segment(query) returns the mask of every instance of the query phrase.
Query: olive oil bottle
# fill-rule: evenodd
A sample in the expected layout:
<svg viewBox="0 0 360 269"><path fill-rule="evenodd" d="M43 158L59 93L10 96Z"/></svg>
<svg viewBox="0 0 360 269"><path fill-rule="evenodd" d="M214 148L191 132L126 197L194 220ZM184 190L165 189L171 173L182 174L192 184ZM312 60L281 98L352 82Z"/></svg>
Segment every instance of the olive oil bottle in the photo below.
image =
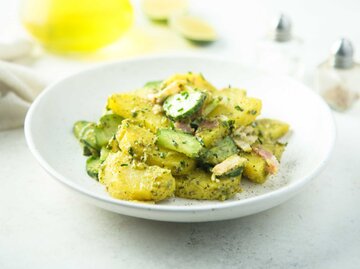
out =
<svg viewBox="0 0 360 269"><path fill-rule="evenodd" d="M107 45L115 41L123 35L130 27L133 21L133 10L129 0L23 0L21 10L21 18L24 25L28 32L46 48L52 51L63 53L77 53L94 51Z"/></svg>

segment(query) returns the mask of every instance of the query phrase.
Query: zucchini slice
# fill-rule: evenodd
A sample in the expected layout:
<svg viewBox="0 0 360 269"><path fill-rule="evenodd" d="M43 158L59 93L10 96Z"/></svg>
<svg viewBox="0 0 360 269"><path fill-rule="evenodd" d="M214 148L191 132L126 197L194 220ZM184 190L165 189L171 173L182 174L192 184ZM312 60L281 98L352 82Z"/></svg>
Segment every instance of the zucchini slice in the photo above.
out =
<svg viewBox="0 0 360 269"><path fill-rule="evenodd" d="M97 180L98 180L98 176L99 170L101 163L100 159L97 157L92 156L88 158L86 162L86 170L88 175L93 178Z"/></svg>
<svg viewBox="0 0 360 269"><path fill-rule="evenodd" d="M161 22L167 22L169 18L173 15L178 13L182 13L186 11L188 7L188 1L186 0L143 0L142 3L142 9L146 16L150 18L151 20Z"/></svg>
<svg viewBox="0 0 360 269"><path fill-rule="evenodd" d="M163 105L163 109L168 117L174 120L178 120L186 118L191 116L198 112L202 106L206 98L206 94L202 92L198 91L189 92L187 91L182 91L182 92L171 96L166 99Z"/></svg>
<svg viewBox="0 0 360 269"><path fill-rule="evenodd" d="M195 158L199 156L199 153L203 148L200 142L193 136L189 134L177 131L170 129L159 129L157 133L157 144L162 147L182 153L191 158Z"/></svg>
<svg viewBox="0 0 360 269"><path fill-rule="evenodd" d="M187 15L179 15L173 17L171 21L171 27L185 38L189 40L198 44L207 44L216 41L217 37L217 34L214 28L202 19L193 16Z"/></svg>

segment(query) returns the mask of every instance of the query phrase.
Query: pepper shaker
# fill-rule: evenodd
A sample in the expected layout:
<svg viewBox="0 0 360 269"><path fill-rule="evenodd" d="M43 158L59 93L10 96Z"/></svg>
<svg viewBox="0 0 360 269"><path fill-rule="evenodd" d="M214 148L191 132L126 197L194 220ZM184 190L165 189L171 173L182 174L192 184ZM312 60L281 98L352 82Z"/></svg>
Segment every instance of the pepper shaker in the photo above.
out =
<svg viewBox="0 0 360 269"><path fill-rule="evenodd" d="M315 87L319 93L334 110L340 111L344 111L351 107L355 101L359 99L360 91L360 65L353 60L354 54L354 50L351 42L348 39L342 38L335 42L331 50L331 53L329 58L318 66L315 78Z"/></svg>
<svg viewBox="0 0 360 269"><path fill-rule="evenodd" d="M258 42L256 52L256 62L259 69L268 73L283 75L289 75L299 79L303 77L304 70L302 61L303 47L303 43L301 39L293 35L292 30L292 23L290 18L284 14L280 14L273 22L270 31L266 37Z"/></svg>

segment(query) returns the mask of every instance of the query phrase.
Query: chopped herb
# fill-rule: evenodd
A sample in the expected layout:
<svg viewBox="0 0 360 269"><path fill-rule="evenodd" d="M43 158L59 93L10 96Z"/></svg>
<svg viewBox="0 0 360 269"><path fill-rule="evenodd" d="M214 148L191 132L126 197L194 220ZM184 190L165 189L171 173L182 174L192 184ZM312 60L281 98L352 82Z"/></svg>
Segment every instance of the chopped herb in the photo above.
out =
<svg viewBox="0 0 360 269"><path fill-rule="evenodd" d="M203 140L199 137L196 137L196 138L201 145L204 146L205 146L205 144Z"/></svg>
<svg viewBox="0 0 360 269"><path fill-rule="evenodd" d="M185 109L181 108L177 110L179 111L177 112L181 112Z"/></svg>
<svg viewBox="0 0 360 269"><path fill-rule="evenodd" d="M181 95L185 97L186 100L189 96L189 93L187 91L183 91L182 93L181 91Z"/></svg>
<svg viewBox="0 0 360 269"><path fill-rule="evenodd" d="M134 155L134 151L132 147L131 146L128 150L128 152L132 157Z"/></svg>
<svg viewBox="0 0 360 269"><path fill-rule="evenodd" d="M174 130L175 128L174 122L172 121L170 121L170 129Z"/></svg>
<svg viewBox="0 0 360 269"><path fill-rule="evenodd" d="M255 115L257 114L257 110L251 110L247 112L248 114Z"/></svg>
<svg viewBox="0 0 360 269"><path fill-rule="evenodd" d="M137 117L138 113L136 110L132 110L134 111L131 111L131 114L133 118Z"/></svg>
<svg viewBox="0 0 360 269"><path fill-rule="evenodd" d="M221 124L225 127L231 129L233 126L235 122L234 120L225 120L227 121L222 121Z"/></svg>
<svg viewBox="0 0 360 269"><path fill-rule="evenodd" d="M182 161L181 159L180 164L182 167L185 167L186 163L183 159Z"/></svg>
<svg viewBox="0 0 360 269"><path fill-rule="evenodd" d="M124 163L120 165L123 167L128 166L128 164Z"/></svg>
<svg viewBox="0 0 360 269"><path fill-rule="evenodd" d="M172 140L172 144L176 147L178 147L178 143L174 140Z"/></svg>
<svg viewBox="0 0 360 269"><path fill-rule="evenodd" d="M237 106L236 104L235 109L242 112L243 111L245 110L238 105Z"/></svg>
<svg viewBox="0 0 360 269"><path fill-rule="evenodd" d="M165 158L166 157L166 153L162 152L159 153L160 158Z"/></svg>
<svg viewBox="0 0 360 269"><path fill-rule="evenodd" d="M190 71L187 72L189 73L187 74L192 75L192 72Z"/></svg>

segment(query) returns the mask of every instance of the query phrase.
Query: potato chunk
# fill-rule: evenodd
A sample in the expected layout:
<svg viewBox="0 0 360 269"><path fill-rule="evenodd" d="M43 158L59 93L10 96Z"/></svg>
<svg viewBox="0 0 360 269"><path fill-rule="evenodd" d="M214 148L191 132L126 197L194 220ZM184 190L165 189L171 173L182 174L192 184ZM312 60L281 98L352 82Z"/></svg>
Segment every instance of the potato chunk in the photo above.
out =
<svg viewBox="0 0 360 269"><path fill-rule="evenodd" d="M189 199L208 200L224 200L228 199L232 197L237 193L241 191L240 182L241 184L241 176L234 177L224 178L217 180L211 180L211 174L202 170L198 169L185 177L176 177L176 190L175 192L176 196Z"/></svg>
<svg viewBox="0 0 360 269"><path fill-rule="evenodd" d="M172 196L173 196L175 187L175 180L171 174L171 171L157 166L148 166L144 164L137 164L136 161L131 161L131 157L120 151L116 153L110 153L105 161L102 165L99 174L99 181L105 185L110 195L116 198L126 200L151 201L160 201Z"/></svg>
<svg viewBox="0 0 360 269"><path fill-rule="evenodd" d="M170 123L168 119L162 114L156 114L152 112L153 105L150 100L137 96L139 95L128 93L121 94L114 94L109 97L107 103L107 108L111 110L116 114L128 119L132 119L137 121L143 123L145 127L155 133L159 127L160 128L169 127Z"/></svg>
<svg viewBox="0 0 360 269"><path fill-rule="evenodd" d="M262 106L261 100L255 98L247 97L245 91L234 88L228 88L218 91L217 95L224 97L221 102L209 115L209 117L214 117L225 116L234 121L235 128L242 126L247 125L253 122L260 113Z"/></svg>
<svg viewBox="0 0 360 269"><path fill-rule="evenodd" d="M218 90L211 84L211 83L206 80L202 74L201 74L189 72L188 73L182 74L176 74L163 81L163 87L165 87L170 84L177 81L181 82L182 81L186 82L186 85L191 87L196 88L202 91L214 92Z"/></svg>
<svg viewBox="0 0 360 269"><path fill-rule="evenodd" d="M242 153L240 155L248 160L245 164L243 172L243 176L250 180L250 181L261 184L265 182L268 175L267 166L266 162L263 158L259 156L254 153Z"/></svg>
<svg viewBox="0 0 360 269"><path fill-rule="evenodd" d="M269 173L269 168L266 160L262 157L253 152L249 153L241 153L240 155L248 160L245 164L243 174L246 178L253 182L261 184L265 182ZM280 161L283 152L285 148L285 145L274 142L276 143L257 144L255 145L260 146L264 149L269 151L275 156L278 161Z"/></svg>
<svg viewBox="0 0 360 269"><path fill-rule="evenodd" d="M189 173L196 167L196 161L181 153L159 147L155 145L156 136L144 127L140 127L136 122L129 120L124 120L116 136L119 146L122 151L131 155L138 160L144 162L149 165L156 165L160 167L170 169L173 175L181 175Z"/></svg>
<svg viewBox="0 0 360 269"><path fill-rule="evenodd" d="M257 132L260 137L266 140L276 140L280 138L286 134L289 130L289 126L288 124L278 120L263 118L265 119L260 119L255 121L253 124L254 127L256 132Z"/></svg>

